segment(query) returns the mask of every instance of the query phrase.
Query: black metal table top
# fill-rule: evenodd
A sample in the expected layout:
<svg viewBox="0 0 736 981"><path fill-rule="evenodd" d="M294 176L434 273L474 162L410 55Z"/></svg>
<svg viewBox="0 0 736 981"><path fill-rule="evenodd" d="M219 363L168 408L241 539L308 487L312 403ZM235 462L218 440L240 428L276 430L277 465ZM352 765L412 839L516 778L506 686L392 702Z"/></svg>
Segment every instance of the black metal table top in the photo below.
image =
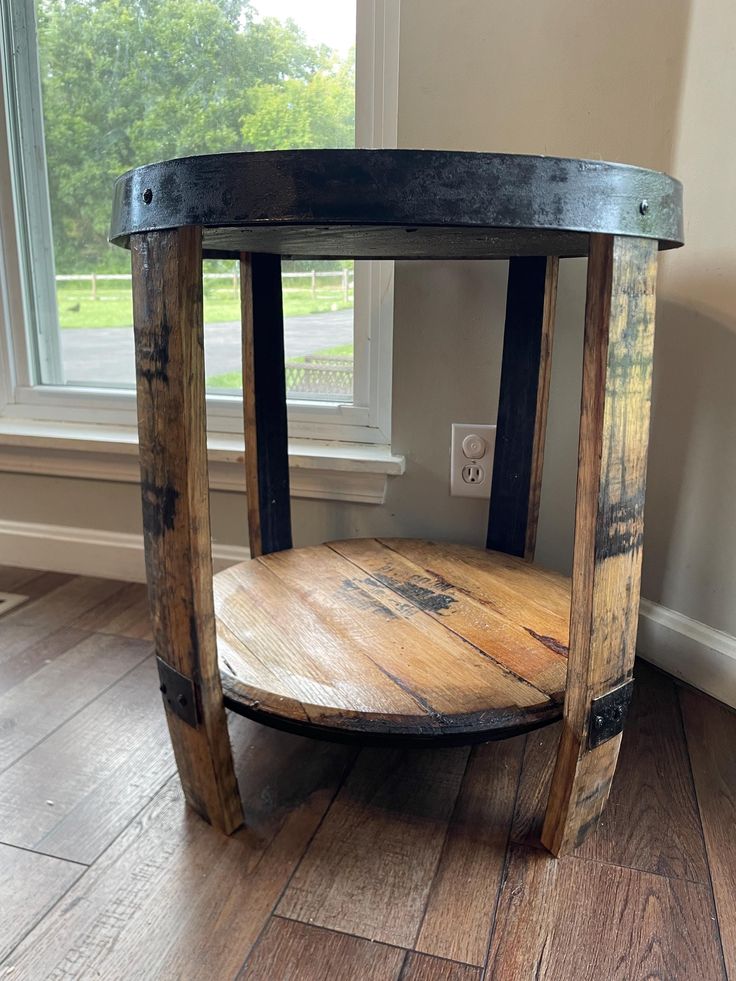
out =
<svg viewBox="0 0 736 981"><path fill-rule="evenodd" d="M586 256L590 232L656 238L662 250L683 245L682 184L664 173L619 163L526 155L426 150L376 150L346 149L224 153L179 158L135 168L120 177L115 185L110 241L127 247L131 234L189 225L203 225L204 254L211 257L229 257L245 250L314 258L505 258L515 255Z"/></svg>

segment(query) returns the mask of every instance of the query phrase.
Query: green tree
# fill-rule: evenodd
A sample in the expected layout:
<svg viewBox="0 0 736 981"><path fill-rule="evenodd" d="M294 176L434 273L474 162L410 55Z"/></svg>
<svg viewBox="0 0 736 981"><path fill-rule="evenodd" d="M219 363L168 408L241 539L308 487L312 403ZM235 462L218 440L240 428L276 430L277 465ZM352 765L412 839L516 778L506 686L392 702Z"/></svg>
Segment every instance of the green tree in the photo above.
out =
<svg viewBox="0 0 736 981"><path fill-rule="evenodd" d="M354 144L354 59L353 52L345 63L336 62L302 78L289 78L278 84L260 84L252 90L250 99L251 111L243 118L242 133L245 146L250 149L287 148L348 147Z"/></svg>
<svg viewBox="0 0 736 981"><path fill-rule="evenodd" d="M354 127L352 59L342 66L324 46L310 45L294 21L256 20L249 0L36 0L47 155L57 272L126 267L125 255L105 245L113 181L122 171L145 162L188 154L254 148L352 144ZM315 115L310 127L304 122L307 111Z"/></svg>

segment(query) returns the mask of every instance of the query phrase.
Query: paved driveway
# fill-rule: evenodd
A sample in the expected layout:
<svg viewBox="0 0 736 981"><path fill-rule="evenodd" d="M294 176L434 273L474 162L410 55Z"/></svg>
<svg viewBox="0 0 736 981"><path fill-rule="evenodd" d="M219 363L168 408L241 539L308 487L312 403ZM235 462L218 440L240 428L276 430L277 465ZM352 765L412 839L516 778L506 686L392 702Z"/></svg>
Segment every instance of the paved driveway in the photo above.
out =
<svg viewBox="0 0 736 981"><path fill-rule="evenodd" d="M97 329L68 329L61 332L63 359L66 377L69 383L135 384L135 378L132 328L101 328ZM310 354L326 348L351 343L353 339L353 315L351 309L285 319L285 347L287 359ZM240 323L209 323L205 329L205 346L206 372L208 377L239 370L241 366Z"/></svg>

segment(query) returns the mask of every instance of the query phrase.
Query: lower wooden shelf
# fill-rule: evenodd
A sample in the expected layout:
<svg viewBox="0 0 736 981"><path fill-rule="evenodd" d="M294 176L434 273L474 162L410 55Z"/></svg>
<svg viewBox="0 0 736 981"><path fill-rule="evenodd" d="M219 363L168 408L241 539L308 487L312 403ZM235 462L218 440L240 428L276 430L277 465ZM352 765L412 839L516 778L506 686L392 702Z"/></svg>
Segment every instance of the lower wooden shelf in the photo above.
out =
<svg viewBox="0 0 736 981"><path fill-rule="evenodd" d="M357 539L274 553L230 568L215 576L214 585L219 658L227 708L271 725L320 737L382 743L431 742L459 743L501 738L556 721L562 714L569 638L570 580L514 557L466 546L409 539Z"/></svg>

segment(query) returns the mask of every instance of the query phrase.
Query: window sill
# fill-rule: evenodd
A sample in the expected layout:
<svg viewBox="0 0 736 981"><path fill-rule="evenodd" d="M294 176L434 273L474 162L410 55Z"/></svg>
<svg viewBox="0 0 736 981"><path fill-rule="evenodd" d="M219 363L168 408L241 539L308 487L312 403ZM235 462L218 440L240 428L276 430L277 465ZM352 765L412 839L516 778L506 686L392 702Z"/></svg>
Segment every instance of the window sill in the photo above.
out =
<svg viewBox="0 0 736 981"><path fill-rule="evenodd" d="M7 418L0 420L0 471L129 483L139 483L138 448L137 432L131 428L106 425L84 425L77 423L56 423ZM297 498L324 499L375 504L384 504L388 477L403 474L405 469L405 457L392 453L388 446L303 439L289 440L290 483L292 496ZM208 441L210 489L244 493L244 448L242 436L230 434L209 434Z"/></svg>

